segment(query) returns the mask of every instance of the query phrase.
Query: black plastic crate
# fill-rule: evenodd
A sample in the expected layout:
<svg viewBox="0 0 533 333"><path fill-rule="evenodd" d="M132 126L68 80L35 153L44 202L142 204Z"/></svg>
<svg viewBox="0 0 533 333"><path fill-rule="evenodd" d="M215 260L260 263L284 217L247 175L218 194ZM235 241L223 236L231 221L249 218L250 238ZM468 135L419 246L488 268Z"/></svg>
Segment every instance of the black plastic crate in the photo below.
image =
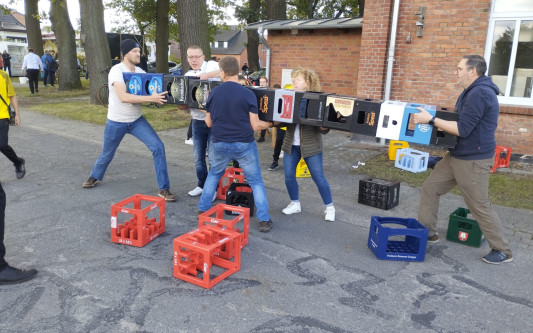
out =
<svg viewBox="0 0 533 333"><path fill-rule="evenodd" d="M320 92L296 92L294 105L295 111L295 123L297 123L314 126L322 126L325 112L326 110L326 102L327 96L332 94Z"/></svg>
<svg viewBox="0 0 533 333"><path fill-rule="evenodd" d="M322 127L344 131L353 132L355 123L354 109L355 107L356 98L347 96L333 95L328 95L326 101L326 105L323 123Z"/></svg>
<svg viewBox="0 0 533 333"><path fill-rule="evenodd" d="M242 207L246 207L250 209L250 217L254 217L254 212L255 204L253 196L253 191L248 183L232 183L229 187L226 193L226 204L234 206ZM239 214L226 210L225 213L231 215L236 215Z"/></svg>
<svg viewBox="0 0 533 333"><path fill-rule="evenodd" d="M275 91L276 90L262 87L248 86L248 88L252 90L257 98L258 112L259 119L263 121L269 121L269 122L273 121L274 106L275 98Z"/></svg>
<svg viewBox="0 0 533 333"><path fill-rule="evenodd" d="M434 126L432 132L430 140L430 145L433 145L445 148L454 148L457 142L458 137L452 134L443 131L439 131L436 126ZM441 108L443 107L437 109L436 116L437 118L450 121L457 121L459 116L458 113L453 112L453 108L449 109L450 108Z"/></svg>
<svg viewBox="0 0 533 333"><path fill-rule="evenodd" d="M355 120L352 127L355 134L360 134L375 137L376 135L381 105L383 102L382 100L374 99L363 99L357 98L355 102L354 110L354 114Z"/></svg>
<svg viewBox="0 0 533 333"><path fill-rule="evenodd" d="M385 180L377 178L367 178L359 181L359 188L358 203L382 209L387 210L399 205L400 182Z"/></svg>

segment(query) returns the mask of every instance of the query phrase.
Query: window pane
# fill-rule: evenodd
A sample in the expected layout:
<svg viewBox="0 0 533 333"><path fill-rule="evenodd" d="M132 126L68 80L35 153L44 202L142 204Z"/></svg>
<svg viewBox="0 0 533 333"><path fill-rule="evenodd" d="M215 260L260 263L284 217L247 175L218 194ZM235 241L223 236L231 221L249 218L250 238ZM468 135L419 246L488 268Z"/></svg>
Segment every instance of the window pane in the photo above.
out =
<svg viewBox="0 0 533 333"><path fill-rule="evenodd" d="M488 75L492 77L493 81L499 88L502 93L505 93L506 89L507 79L514 35L516 23L516 21L496 21L495 24L491 54Z"/></svg>
<svg viewBox="0 0 533 333"><path fill-rule="evenodd" d="M516 97L531 97L532 84L533 78L533 21L522 21L520 26L519 39L516 57L513 79L511 90L511 96Z"/></svg>
<svg viewBox="0 0 533 333"><path fill-rule="evenodd" d="M508 12L529 11L533 11L533 1L529 0L495 0L494 12Z"/></svg>

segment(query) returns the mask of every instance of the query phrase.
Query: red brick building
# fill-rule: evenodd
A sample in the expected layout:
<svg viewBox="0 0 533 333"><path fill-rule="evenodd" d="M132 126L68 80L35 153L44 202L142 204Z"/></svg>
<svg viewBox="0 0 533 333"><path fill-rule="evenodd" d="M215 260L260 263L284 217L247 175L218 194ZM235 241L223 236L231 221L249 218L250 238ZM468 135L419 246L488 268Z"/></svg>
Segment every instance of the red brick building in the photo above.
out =
<svg viewBox="0 0 533 333"><path fill-rule="evenodd" d="M364 19L354 19L265 21L249 25L248 29L261 27L268 30L268 42L271 48L270 75L272 83L280 82L282 70L302 66L315 69L320 77L324 91L352 96L385 99L388 62L392 62L393 66L390 88L390 99L449 107L453 107L461 90L457 83L455 68L461 57L467 54L479 54L484 56L489 66L488 74L501 89L499 126L496 134L497 144L512 147L514 154L533 155L533 0L374 0L366 2ZM394 55L389 57L392 34L396 32ZM395 24L395 1L399 4Z"/></svg>

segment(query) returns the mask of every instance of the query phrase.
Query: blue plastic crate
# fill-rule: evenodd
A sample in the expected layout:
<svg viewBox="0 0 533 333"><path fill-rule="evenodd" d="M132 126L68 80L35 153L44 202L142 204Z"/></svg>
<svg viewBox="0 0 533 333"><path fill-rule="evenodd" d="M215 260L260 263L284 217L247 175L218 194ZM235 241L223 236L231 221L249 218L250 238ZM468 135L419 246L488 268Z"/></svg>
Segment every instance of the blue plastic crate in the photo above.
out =
<svg viewBox="0 0 533 333"><path fill-rule="evenodd" d="M408 171L415 173L423 172L427 170L428 163L429 159L429 153L416 150L409 148L402 149L398 149L396 155L395 163L395 167Z"/></svg>
<svg viewBox="0 0 533 333"><path fill-rule="evenodd" d="M421 224L416 219L410 218L382 217L373 216L372 215L368 240L368 247L375 254L378 259L385 260L408 261L424 261L428 234L428 229ZM389 240L390 237L403 238L403 240ZM403 226L403 228L393 228L394 225L399 226ZM389 223L392 226L384 226Z"/></svg>
<svg viewBox="0 0 533 333"><path fill-rule="evenodd" d="M123 73L123 77L126 85L126 89L129 94L138 95L144 95L143 84L143 74L141 73Z"/></svg>
<svg viewBox="0 0 533 333"><path fill-rule="evenodd" d="M424 105L420 104L408 103L405 107L404 111L403 116L399 140L408 142L413 143L424 144L428 145L430 142L433 126L426 124L415 124L413 118L412 120L412 115L420 112L416 107L421 107L433 116L437 115L436 114L436 106L432 105Z"/></svg>

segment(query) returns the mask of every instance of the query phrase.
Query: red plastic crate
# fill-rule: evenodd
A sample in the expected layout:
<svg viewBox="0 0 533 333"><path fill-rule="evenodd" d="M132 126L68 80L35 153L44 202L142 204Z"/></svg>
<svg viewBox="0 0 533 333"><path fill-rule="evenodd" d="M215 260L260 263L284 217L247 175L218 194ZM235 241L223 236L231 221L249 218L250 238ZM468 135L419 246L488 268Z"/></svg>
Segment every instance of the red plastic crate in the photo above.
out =
<svg viewBox="0 0 533 333"><path fill-rule="evenodd" d="M495 159L493 167L491 169L491 173L495 172L497 168L508 168L510 164L512 149L508 147L497 145L495 149Z"/></svg>
<svg viewBox="0 0 533 333"><path fill-rule="evenodd" d="M198 226L201 227L205 225L209 225L218 227L222 229L227 229L241 234L241 248L245 247L248 243L249 233L249 223L250 211L248 207L241 207L224 204L218 204L205 212L199 215L198 222ZM225 247L223 246L220 257L229 258L233 257L234 253L232 252L234 248L233 246L229 246ZM237 215L226 215L224 211L228 211L239 214ZM242 225L239 229L239 225L242 220Z"/></svg>
<svg viewBox="0 0 533 333"><path fill-rule="evenodd" d="M244 171L240 168L228 167L219 182L218 190L217 195L217 199L226 201L226 193L231 183L243 183L245 180Z"/></svg>
<svg viewBox="0 0 533 333"><path fill-rule="evenodd" d="M240 270L241 264L241 234L230 230L208 225L205 225L201 227L174 239L173 256L173 276L180 279L204 288L209 289L230 275ZM234 256L231 258L222 258L220 255L222 246L234 245Z"/></svg>
<svg viewBox="0 0 533 333"><path fill-rule="evenodd" d="M165 202L164 198L148 196L146 195L137 194L111 206L111 241L116 243L140 247L142 247L160 235L165 232ZM126 215L132 216L119 225L119 216ZM157 208L160 212L154 212Z"/></svg>

